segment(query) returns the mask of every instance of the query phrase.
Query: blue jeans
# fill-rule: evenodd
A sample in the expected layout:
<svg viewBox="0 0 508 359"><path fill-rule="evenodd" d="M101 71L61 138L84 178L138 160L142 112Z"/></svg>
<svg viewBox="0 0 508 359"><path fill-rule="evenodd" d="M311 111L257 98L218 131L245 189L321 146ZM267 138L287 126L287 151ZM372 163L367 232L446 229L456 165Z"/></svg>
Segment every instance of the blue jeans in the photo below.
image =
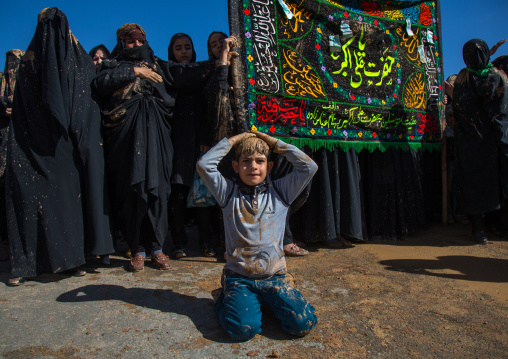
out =
<svg viewBox="0 0 508 359"><path fill-rule="evenodd" d="M215 306L215 312L222 327L234 340L249 340L261 331L261 305L267 305L281 322L283 330L293 335L303 336L309 333L317 323L317 318L314 314L314 308L305 300L300 292L290 284L287 275L277 275L267 279L253 279L233 274L226 274L222 280L223 291Z"/></svg>

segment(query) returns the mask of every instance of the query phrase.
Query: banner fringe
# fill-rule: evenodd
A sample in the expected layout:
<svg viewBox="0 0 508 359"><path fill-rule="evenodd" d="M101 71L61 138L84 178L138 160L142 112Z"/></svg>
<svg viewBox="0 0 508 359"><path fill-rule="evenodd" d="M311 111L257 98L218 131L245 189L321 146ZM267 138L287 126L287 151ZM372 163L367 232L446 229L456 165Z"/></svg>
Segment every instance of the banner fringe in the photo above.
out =
<svg viewBox="0 0 508 359"><path fill-rule="evenodd" d="M283 141L294 145L299 148L307 147L316 152L320 148L324 147L329 151L333 151L339 148L344 152L346 152L352 148L357 152L364 150L368 150L371 154L376 149L384 152L389 148L399 149L405 151L411 150L418 151L439 151L441 148L441 142L433 143L409 142L390 142L368 141L344 141L306 138L284 137L274 136Z"/></svg>

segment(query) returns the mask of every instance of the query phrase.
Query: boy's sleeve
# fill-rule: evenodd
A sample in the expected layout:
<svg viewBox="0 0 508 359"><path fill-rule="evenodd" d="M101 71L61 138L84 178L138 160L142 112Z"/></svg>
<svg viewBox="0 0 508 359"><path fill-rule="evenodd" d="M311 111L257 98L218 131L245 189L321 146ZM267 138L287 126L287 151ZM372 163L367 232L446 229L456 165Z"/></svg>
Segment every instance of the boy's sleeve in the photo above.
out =
<svg viewBox="0 0 508 359"><path fill-rule="evenodd" d="M279 140L278 141L273 151L282 155L293 165L293 171L287 175L273 182L273 184L279 194L283 197L282 199L289 205L293 202L309 182L317 171L318 167L316 163L307 155L296 147Z"/></svg>
<svg viewBox="0 0 508 359"><path fill-rule="evenodd" d="M217 169L218 165L222 158L226 156L232 147L227 138L224 138L207 152L207 153L198 160L196 167L198 173L218 203L221 208L225 206L229 195L232 190L234 185L232 181L225 179Z"/></svg>

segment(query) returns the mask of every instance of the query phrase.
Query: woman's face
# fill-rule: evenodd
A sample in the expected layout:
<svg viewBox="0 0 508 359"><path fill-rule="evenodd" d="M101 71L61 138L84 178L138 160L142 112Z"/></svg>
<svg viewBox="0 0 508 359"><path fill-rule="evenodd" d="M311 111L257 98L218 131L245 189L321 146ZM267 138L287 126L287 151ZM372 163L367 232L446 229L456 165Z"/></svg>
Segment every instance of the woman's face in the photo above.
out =
<svg viewBox="0 0 508 359"><path fill-rule="evenodd" d="M142 46L144 42L140 40L136 40L130 39L129 40L125 40L125 48L132 48Z"/></svg>
<svg viewBox="0 0 508 359"><path fill-rule="evenodd" d="M103 50L99 48L95 53L93 59L94 65L98 68L102 62L103 61L107 59L107 58Z"/></svg>
<svg viewBox="0 0 508 359"><path fill-rule="evenodd" d="M188 63L191 61L192 57L192 53L193 51L191 42L188 38L184 37L181 37L176 40L173 45L173 53L175 57L176 62L179 63Z"/></svg>
<svg viewBox="0 0 508 359"><path fill-rule="evenodd" d="M222 34L218 33L214 33L210 38L209 41L210 48L215 58L219 59L221 54L224 41L226 37Z"/></svg>

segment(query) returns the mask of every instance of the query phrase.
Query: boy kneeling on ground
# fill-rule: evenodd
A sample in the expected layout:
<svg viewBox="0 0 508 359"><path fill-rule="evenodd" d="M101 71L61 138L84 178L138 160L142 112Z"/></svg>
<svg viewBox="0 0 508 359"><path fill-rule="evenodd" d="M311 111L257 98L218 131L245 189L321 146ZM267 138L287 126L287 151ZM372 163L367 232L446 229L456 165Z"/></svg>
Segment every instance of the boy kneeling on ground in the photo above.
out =
<svg viewBox="0 0 508 359"><path fill-rule="evenodd" d="M314 314L314 308L290 282L291 276L287 274L283 246L284 225L288 209L291 203L309 182L317 170L317 164L297 148L260 132L253 131L222 140L201 158L197 164L197 171L222 208L225 228L226 260L222 282L222 292L215 305L215 312L222 327L235 340L249 340L261 331L261 305L267 305L280 320L285 331L296 336L305 336L317 323L317 318ZM285 156L295 169L289 175L272 182L264 180L274 164L269 160L270 148L275 152ZM236 159L232 163L234 170L238 175L236 181L225 179L217 169L219 163L227 154L234 145Z"/></svg>

